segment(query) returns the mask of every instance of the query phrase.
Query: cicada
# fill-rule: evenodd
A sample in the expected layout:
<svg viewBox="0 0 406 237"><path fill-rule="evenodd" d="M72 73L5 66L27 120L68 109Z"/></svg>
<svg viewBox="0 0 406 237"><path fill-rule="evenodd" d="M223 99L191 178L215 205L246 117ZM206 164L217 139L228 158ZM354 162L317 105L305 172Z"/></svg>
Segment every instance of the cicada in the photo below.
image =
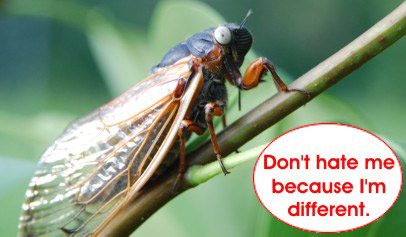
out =
<svg viewBox="0 0 406 237"><path fill-rule="evenodd" d="M28 187L19 226L19 236L82 236L97 235L129 201L133 199L151 178L159 174L165 165L179 159L179 174L183 173L185 161L185 142L192 132L202 134L208 128L215 153L224 173L228 173L222 162L212 120L213 116L223 116L227 103L226 80L240 90L248 90L257 86L267 71L271 72L278 91L286 92L302 90L288 88L279 77L271 61L263 57L259 58L250 64L242 77L239 69L252 45L252 36L245 26L246 17L240 24L227 23L195 34L171 48L158 64L152 68L152 72L148 77L120 96L86 116L71 124L55 142L42 155L37 170Z"/></svg>

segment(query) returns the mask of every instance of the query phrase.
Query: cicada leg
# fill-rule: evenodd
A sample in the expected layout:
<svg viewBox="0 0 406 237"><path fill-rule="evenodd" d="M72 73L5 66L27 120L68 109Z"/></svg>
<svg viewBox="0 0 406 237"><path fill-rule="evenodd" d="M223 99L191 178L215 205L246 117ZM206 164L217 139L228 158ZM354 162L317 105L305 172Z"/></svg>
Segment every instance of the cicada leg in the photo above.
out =
<svg viewBox="0 0 406 237"><path fill-rule="evenodd" d="M183 78L178 80L178 83L174 91L174 97L176 100L180 100L182 97L191 79L193 79L193 78L198 70L198 68L197 64L192 61L190 61L189 64L191 72L188 78Z"/></svg>
<svg viewBox="0 0 406 237"><path fill-rule="evenodd" d="M215 133L213 124L212 119L212 115L218 116L222 116L223 114L223 108L219 106L217 106L215 102L211 102L205 105L205 117L209 131L214 150L217 159L224 174L225 175L230 173L225 167L221 159L221 156L219 147Z"/></svg>
<svg viewBox="0 0 406 237"><path fill-rule="evenodd" d="M311 96L311 93L305 90L299 89L288 88L288 87L280 78L276 71L274 66L271 61L264 57L260 57L253 62L248 66L244 75L241 83L242 89L250 89L257 86L261 82L263 77L267 71L271 72L274 82L278 91L289 92L296 91L305 94L309 97Z"/></svg>
<svg viewBox="0 0 406 237"><path fill-rule="evenodd" d="M223 110L223 114L221 118L222 120L222 125L224 129L225 127L226 129L227 125L226 115ZM237 149L234 151L237 153L241 152Z"/></svg>
<svg viewBox="0 0 406 237"><path fill-rule="evenodd" d="M178 135L180 147L180 152L179 157L180 155L179 163L178 174L172 189L175 194L177 186L185 170L185 148L186 140L185 131L188 131L193 132L201 136L204 132L204 128L201 127L191 120L183 120L180 126L178 131Z"/></svg>

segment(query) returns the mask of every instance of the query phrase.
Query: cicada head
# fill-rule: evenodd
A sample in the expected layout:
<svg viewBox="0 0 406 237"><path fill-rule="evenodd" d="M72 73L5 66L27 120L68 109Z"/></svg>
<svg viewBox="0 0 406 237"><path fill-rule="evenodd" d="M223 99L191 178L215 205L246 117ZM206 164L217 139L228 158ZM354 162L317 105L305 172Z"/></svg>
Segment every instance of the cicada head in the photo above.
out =
<svg viewBox="0 0 406 237"><path fill-rule="evenodd" d="M243 63L245 55L247 54L250 49L252 45L253 40L251 35L247 28L246 27L234 24L226 24L227 28L231 31L232 35L232 41L230 46L233 59L237 64L239 68Z"/></svg>
<svg viewBox="0 0 406 237"><path fill-rule="evenodd" d="M240 24L229 23L224 25L219 26L215 28L213 33L215 41L219 44L225 47L230 49L232 57L234 61L239 68L242 64L245 56L250 49L252 45L253 40L251 34L245 26L245 23L251 12L250 10L247 15Z"/></svg>
<svg viewBox="0 0 406 237"><path fill-rule="evenodd" d="M239 69L243 63L246 55L250 49L252 45L253 41L252 35L245 26L245 23L248 17L252 13L249 11L247 15L241 23L239 24L230 23L219 26L213 30L213 35L216 43L220 45L223 49L223 65L227 72L229 76L230 82L240 88L241 86L241 75Z"/></svg>

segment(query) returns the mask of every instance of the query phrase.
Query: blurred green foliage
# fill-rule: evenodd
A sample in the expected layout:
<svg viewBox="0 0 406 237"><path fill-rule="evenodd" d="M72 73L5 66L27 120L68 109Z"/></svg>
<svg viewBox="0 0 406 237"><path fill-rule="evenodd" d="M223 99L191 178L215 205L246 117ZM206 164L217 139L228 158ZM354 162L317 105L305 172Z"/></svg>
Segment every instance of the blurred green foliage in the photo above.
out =
<svg viewBox="0 0 406 237"><path fill-rule="evenodd" d="M0 20L0 204L0 233L4 236L16 236L18 218L26 187L42 151L60 134L70 121L91 111L127 89L146 76L149 70L169 48L191 34L227 21L239 22L250 8L254 11L247 24L255 38L254 48L258 55L269 57L277 66L285 81L293 80L348 43L387 14L401 2L393 0L347 1L334 0L276 1L255 0L251 1L214 0L196 1L93 1L42 0L30 1L6 1ZM402 140L406 140L405 81L406 42L402 39L342 82L246 144L242 149L265 143L286 130L306 123L335 121L357 125L385 136L401 157L406 158ZM178 197L159 211L134 233L139 236L311 236L316 234L301 231L281 223L264 210L257 200L252 189L251 178L253 162L235 168L227 178L218 177ZM342 234L349 236L406 236L402 221L406 216L406 199L403 194L395 206L385 216L375 223L359 230ZM264 83L262 87L243 93L243 111L239 112L234 105L236 90L230 87L230 107L228 111L229 121L233 121L275 93L272 83ZM256 57L253 52L249 54L243 68Z"/></svg>

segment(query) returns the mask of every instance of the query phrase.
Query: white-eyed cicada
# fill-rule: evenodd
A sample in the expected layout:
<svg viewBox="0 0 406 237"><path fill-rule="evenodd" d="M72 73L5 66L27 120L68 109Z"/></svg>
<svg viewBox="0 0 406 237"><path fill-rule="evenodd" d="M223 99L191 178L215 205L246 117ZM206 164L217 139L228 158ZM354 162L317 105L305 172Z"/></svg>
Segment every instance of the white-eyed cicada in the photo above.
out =
<svg viewBox="0 0 406 237"><path fill-rule="evenodd" d="M113 218L122 207L129 203L152 177L158 175L166 163L172 163L179 157L180 162L179 174L183 173L185 156L185 141L192 132L202 134L208 127L215 152L224 173L228 173L221 161L220 151L213 128L212 116L223 116L227 101L226 80L241 90L247 90L257 86L267 71L271 72L275 83L279 91L302 91L295 89L289 89L280 79L270 61L265 58L259 58L249 65L243 77L239 69L252 44L252 36L244 25L245 20L240 24L226 24L194 34L182 42L174 46L152 70L151 75L120 96L93 112L70 125L42 156L37 170L29 185L19 224L19 236L82 236L97 235Z"/></svg>

